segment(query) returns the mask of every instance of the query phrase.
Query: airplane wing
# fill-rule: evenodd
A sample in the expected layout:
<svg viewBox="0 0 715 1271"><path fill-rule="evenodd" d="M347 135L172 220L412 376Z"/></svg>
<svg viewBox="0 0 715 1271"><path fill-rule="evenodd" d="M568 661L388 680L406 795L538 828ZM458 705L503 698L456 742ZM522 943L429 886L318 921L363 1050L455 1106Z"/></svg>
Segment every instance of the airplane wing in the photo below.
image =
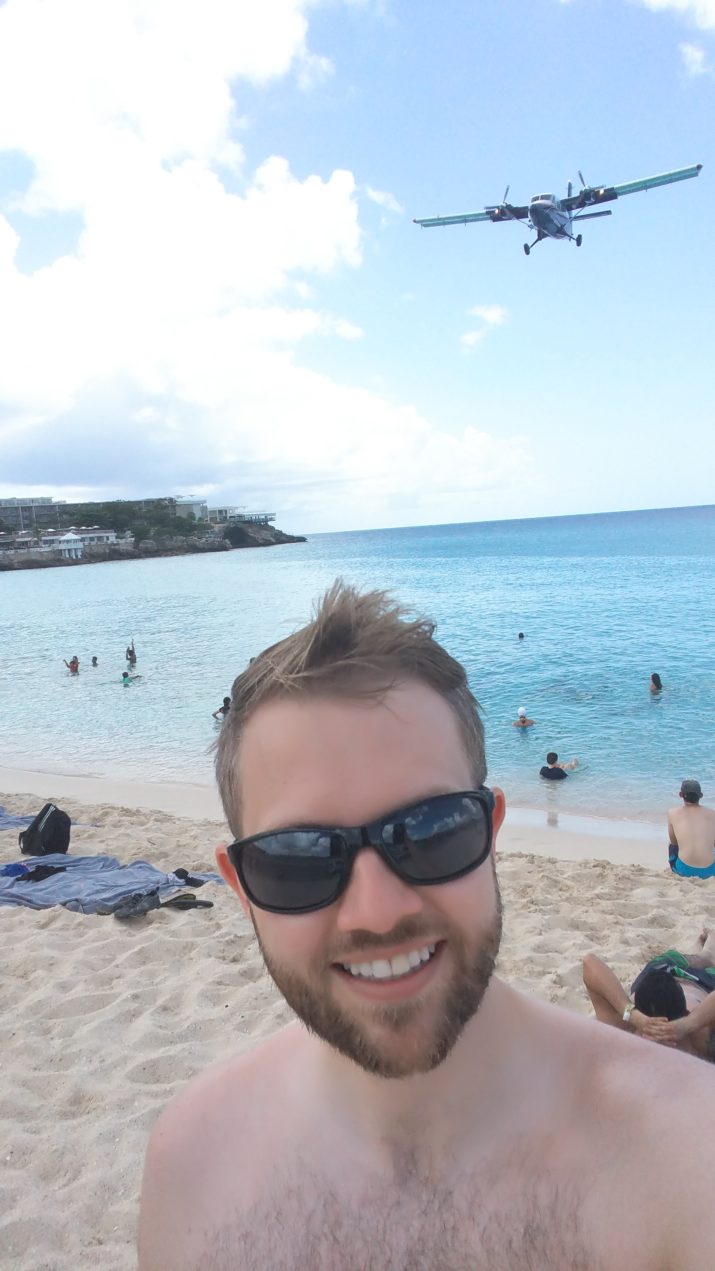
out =
<svg viewBox="0 0 715 1271"><path fill-rule="evenodd" d="M414 219L414 223L426 228L451 225L466 224L472 222L487 221L498 222L516 219L527 219L529 211L528 207L517 207L507 203L478 212L451 216L422 219Z"/></svg>
<svg viewBox="0 0 715 1271"><path fill-rule="evenodd" d="M582 190L578 194L561 200L561 206L568 210L580 209L607 201L611 201L636 192L644 191L698 176L702 167L702 163L692 166L614 186L588 187Z"/></svg>

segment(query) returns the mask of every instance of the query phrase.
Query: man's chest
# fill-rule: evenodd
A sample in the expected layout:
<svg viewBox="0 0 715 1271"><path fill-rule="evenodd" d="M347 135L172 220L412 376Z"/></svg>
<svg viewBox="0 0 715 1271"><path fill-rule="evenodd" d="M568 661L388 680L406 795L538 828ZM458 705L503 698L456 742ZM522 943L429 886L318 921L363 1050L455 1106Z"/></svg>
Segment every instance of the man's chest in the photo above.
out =
<svg viewBox="0 0 715 1271"><path fill-rule="evenodd" d="M515 1177L510 1185L502 1178L475 1177L454 1182L408 1179L390 1185L304 1176L289 1183L284 1178L274 1190L243 1211L238 1205L231 1219L227 1214L211 1235L195 1271L317 1271L482 1271L595 1271L607 1265L584 1216L584 1199L574 1182Z"/></svg>

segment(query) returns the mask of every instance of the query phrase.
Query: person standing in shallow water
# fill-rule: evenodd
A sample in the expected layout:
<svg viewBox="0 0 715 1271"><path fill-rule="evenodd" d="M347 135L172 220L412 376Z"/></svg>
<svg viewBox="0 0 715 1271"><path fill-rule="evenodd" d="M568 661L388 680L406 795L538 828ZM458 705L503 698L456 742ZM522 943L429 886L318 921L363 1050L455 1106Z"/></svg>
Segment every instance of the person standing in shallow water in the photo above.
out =
<svg viewBox="0 0 715 1271"><path fill-rule="evenodd" d="M652 673L650 679L650 693L655 694L662 692L663 687L660 675L657 673Z"/></svg>
<svg viewBox="0 0 715 1271"><path fill-rule="evenodd" d="M702 1271L712 1263L715 1088L705 1064L519 993L493 974L501 938L501 904L494 849L506 810L503 792L487 788L483 726L463 668L434 640L431 622L412 620L387 595L335 584L307 626L264 652L233 682L231 707L217 745L217 779L234 842L217 850L219 870L255 931L268 971L298 1019L248 1051L221 1061L189 1083L165 1110L152 1132L145 1165L139 1229L139 1271L413 1271L573 1271L577 1267L637 1271ZM673 1199L673 1179L688 1179L689 1223Z"/></svg>
<svg viewBox="0 0 715 1271"><path fill-rule="evenodd" d="M73 655L69 662L65 659L63 659L65 667L67 667L71 674L78 674L80 663L77 655Z"/></svg>

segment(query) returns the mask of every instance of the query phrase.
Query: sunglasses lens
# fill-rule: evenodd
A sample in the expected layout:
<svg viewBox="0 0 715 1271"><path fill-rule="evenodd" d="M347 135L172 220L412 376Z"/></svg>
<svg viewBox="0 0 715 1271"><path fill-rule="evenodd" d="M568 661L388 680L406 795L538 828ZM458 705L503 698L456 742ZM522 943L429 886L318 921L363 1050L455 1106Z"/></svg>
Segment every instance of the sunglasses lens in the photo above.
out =
<svg viewBox="0 0 715 1271"><path fill-rule="evenodd" d="M347 866L345 847L341 836L327 831L311 830L265 835L256 841L244 843L240 853L240 872L249 897L260 907L287 912L294 912L316 908L329 903L339 894Z"/></svg>
<svg viewBox="0 0 715 1271"><path fill-rule="evenodd" d="M485 861L491 845L490 820L485 804L478 798L468 795L447 796L432 798L411 809L400 819L386 825L381 839L398 872L405 880L416 883L434 883L455 878Z"/></svg>

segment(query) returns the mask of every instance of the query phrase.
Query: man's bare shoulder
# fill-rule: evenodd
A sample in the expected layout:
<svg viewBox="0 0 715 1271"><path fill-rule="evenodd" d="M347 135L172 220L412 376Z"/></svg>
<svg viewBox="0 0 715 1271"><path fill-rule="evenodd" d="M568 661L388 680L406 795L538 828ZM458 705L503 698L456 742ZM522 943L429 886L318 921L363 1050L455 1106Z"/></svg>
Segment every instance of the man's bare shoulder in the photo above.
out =
<svg viewBox="0 0 715 1271"><path fill-rule="evenodd" d="M191 1137L197 1124L201 1124L203 1140L215 1123L224 1137L228 1122L244 1128L260 1110L260 1099L269 1095L285 1062L301 1048L302 1031L296 1024L291 1024L244 1052L213 1064L191 1079L167 1105L154 1125L150 1138L150 1146L171 1141L172 1148Z"/></svg>
<svg viewBox="0 0 715 1271"><path fill-rule="evenodd" d="M139 1271L173 1271L198 1265L193 1254L194 1229L191 1214L208 1216L223 1184L243 1190L247 1184L247 1163L255 1160L255 1146L273 1117L281 1116L275 1091L289 1059L303 1046L302 1030L291 1024L266 1041L244 1053L212 1065L188 1083L165 1108L152 1129L146 1153L141 1202L139 1242Z"/></svg>

